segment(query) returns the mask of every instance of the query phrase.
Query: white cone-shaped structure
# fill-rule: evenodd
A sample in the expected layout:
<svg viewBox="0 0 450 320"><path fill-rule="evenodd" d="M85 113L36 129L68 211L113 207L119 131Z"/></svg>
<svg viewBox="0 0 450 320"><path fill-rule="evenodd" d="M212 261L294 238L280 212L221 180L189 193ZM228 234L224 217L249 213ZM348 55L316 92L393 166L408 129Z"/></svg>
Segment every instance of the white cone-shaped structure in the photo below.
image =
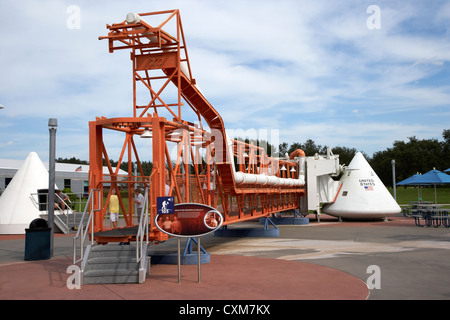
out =
<svg viewBox="0 0 450 320"><path fill-rule="evenodd" d="M36 203L31 199L31 194L36 194L38 189L48 189L48 172L38 156L35 152L31 152L17 172L3 193L0 198L0 234L24 234L26 229L33 220L40 217L41 212L36 204L38 199L36 195Z"/></svg>
<svg viewBox="0 0 450 320"><path fill-rule="evenodd" d="M361 153L359 151L354 157L342 176L340 180L341 185L336 196L334 203L324 205L322 211L327 214L338 217L356 219L371 219L384 218L401 212L401 209L397 203Z"/></svg>

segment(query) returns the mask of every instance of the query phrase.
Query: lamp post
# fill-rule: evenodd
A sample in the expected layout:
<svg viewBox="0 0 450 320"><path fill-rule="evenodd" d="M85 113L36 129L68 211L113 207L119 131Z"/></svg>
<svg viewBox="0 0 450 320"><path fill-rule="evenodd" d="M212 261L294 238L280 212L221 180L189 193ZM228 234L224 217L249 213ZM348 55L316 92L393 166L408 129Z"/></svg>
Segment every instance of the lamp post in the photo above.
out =
<svg viewBox="0 0 450 320"><path fill-rule="evenodd" d="M393 181L393 194L395 201L396 199L396 185L395 168L395 160L391 160L392 169Z"/></svg>
<svg viewBox="0 0 450 320"><path fill-rule="evenodd" d="M48 223L51 230L50 233L50 257L54 256L53 255L54 225L54 214L55 192L55 154L57 123L57 119L53 118L50 118L48 124L50 138L49 145L49 177L48 200L47 206L48 210Z"/></svg>

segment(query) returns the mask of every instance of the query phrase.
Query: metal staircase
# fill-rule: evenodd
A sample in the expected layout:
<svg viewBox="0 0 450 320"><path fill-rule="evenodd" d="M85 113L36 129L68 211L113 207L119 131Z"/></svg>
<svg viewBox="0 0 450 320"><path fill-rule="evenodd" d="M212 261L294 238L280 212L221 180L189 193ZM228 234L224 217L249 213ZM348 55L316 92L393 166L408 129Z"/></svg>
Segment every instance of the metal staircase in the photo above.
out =
<svg viewBox="0 0 450 320"><path fill-rule="evenodd" d="M94 232L93 221L94 213L102 211L94 206L94 197L101 196L101 189L92 189L89 195L88 202L91 205L85 207L78 229L73 242L74 246L73 263L76 264L81 263L82 284L119 283L143 283L150 269L150 258L148 255L148 247L149 243L148 238L148 210L149 206L148 199L148 187L145 191L145 206L140 214L141 218L136 237L136 241L129 245L119 245L115 243L104 245L98 245L94 243ZM89 238L89 242L86 246L85 243ZM79 240L79 246L76 245Z"/></svg>
<svg viewBox="0 0 450 320"><path fill-rule="evenodd" d="M73 202L67 201L67 202L60 198L58 199L65 204L65 210L57 206L54 211L54 223L55 231L58 232L59 231L65 234L75 233L77 229L80 224L83 214L74 210L75 207ZM38 193L31 193L30 198L34 204L41 212L40 217L48 221L48 205L47 201L48 193L38 190ZM80 199L83 197L80 195L76 197ZM81 209L81 200L79 202L79 206ZM59 197L56 193L55 197ZM84 220L84 225L86 222ZM87 219L87 216L84 218Z"/></svg>
<svg viewBox="0 0 450 320"><path fill-rule="evenodd" d="M136 261L136 245L120 245L116 244L100 245L93 245L88 252L88 256L83 269L83 284L128 283L142 283L145 278L146 272L149 268L149 258L145 260L143 268L140 268L140 263Z"/></svg>
<svg viewBox="0 0 450 320"><path fill-rule="evenodd" d="M56 233L58 230L65 234L72 234L76 232L78 227L80 224L82 216L81 212L62 213L58 210L55 210L54 221L55 229ZM48 214L41 214L40 217L48 221ZM88 218L85 216L85 220ZM87 222L84 220L84 224Z"/></svg>

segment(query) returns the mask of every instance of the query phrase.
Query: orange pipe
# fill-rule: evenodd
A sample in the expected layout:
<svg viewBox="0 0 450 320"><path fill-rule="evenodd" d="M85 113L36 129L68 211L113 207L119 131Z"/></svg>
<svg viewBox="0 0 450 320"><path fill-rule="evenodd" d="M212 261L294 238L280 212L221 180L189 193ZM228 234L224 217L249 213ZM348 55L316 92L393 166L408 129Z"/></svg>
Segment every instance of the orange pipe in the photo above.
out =
<svg viewBox="0 0 450 320"><path fill-rule="evenodd" d="M289 158L291 159L291 160L298 156L300 157L304 157L305 156L305 152L301 149L298 149L294 151L290 154Z"/></svg>

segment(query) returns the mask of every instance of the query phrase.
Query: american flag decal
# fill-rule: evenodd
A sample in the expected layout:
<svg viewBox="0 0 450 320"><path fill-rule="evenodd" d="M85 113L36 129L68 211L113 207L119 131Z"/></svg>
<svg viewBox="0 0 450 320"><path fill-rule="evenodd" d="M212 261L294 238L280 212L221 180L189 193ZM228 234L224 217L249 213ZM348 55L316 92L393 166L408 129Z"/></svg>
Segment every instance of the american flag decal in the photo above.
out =
<svg viewBox="0 0 450 320"><path fill-rule="evenodd" d="M373 187L371 186L364 186L364 189L367 191L373 191Z"/></svg>

